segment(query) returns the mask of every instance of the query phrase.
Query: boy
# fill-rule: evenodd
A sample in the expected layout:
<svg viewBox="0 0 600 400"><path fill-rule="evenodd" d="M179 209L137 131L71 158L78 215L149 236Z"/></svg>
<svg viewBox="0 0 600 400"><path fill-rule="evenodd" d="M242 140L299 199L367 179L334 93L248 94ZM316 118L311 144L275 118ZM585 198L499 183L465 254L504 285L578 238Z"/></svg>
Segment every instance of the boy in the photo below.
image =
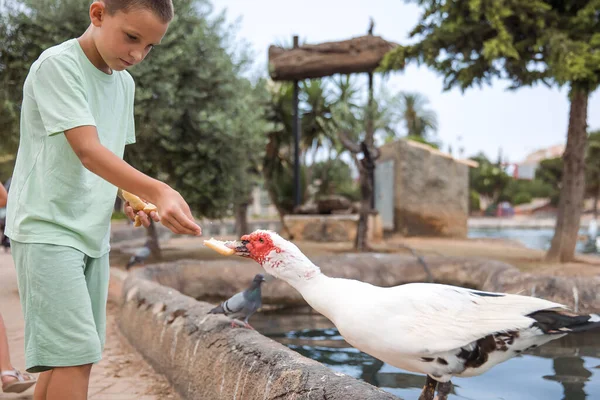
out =
<svg viewBox="0 0 600 400"><path fill-rule="evenodd" d="M133 112L134 82L126 69L142 61L151 49L161 41L173 16L172 0L103 0L94 2L89 9L91 23L82 36L48 49L32 65L25 83L21 119L21 139L8 202L6 233L11 239L25 321L26 368L28 372L41 372L34 395L34 400L86 400L92 363L99 362L104 345L109 268L108 260L111 213L118 186L157 205L161 222L175 233L201 235L201 229L194 221L188 205L179 194L168 186L137 171L122 160L125 144L135 143ZM145 226L150 223L145 214L139 213ZM134 217L131 207L125 207L129 217ZM150 216L158 222L156 213Z"/></svg>

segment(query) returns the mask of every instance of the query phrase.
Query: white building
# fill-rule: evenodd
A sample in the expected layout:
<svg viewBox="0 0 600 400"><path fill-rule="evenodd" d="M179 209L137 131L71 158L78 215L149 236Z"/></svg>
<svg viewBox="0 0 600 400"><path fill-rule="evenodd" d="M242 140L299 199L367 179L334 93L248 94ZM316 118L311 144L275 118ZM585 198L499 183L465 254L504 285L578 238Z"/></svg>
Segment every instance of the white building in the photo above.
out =
<svg viewBox="0 0 600 400"><path fill-rule="evenodd" d="M538 150L529 154L525 159L525 160L517 164L513 176L518 179L523 179L532 180L535 176L535 172L541 161L558 157L562 157L566 146L561 144Z"/></svg>

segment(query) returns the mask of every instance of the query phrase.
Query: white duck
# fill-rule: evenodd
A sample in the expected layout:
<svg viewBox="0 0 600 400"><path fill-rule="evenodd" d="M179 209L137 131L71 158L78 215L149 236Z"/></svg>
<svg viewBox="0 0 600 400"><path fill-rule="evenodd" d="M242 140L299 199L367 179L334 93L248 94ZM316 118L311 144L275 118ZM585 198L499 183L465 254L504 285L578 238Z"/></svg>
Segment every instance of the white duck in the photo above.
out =
<svg viewBox="0 0 600 400"><path fill-rule="evenodd" d="M564 305L532 297L508 294L485 292L441 284L414 283L385 288L354 280L327 277L293 244L271 231L258 230L241 238L241 242L225 242L226 246L235 250L236 255L253 258L270 274L285 281L299 291L309 305L332 321L349 344L370 355L398 368L427 375L427 382L418 400L432 400L438 385L438 400L446 400L451 388L451 378L476 376L522 352L561 337L570 332L578 332L600 327L600 318L597 314L577 315L569 312Z"/></svg>

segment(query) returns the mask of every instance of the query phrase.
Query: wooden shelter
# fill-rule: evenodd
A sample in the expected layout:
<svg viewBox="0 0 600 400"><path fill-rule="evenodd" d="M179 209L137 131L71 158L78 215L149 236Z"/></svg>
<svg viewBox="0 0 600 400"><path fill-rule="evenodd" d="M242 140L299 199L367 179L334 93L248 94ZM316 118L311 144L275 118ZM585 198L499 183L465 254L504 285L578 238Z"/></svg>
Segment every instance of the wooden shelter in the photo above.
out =
<svg viewBox="0 0 600 400"><path fill-rule="evenodd" d="M306 44L290 49L286 49L279 46L270 45L268 54L269 60L269 73L271 78L276 81L288 81L329 76L336 74L367 73L375 70L387 52L388 52L398 45L385 40L379 36L366 35L347 40L317 44Z"/></svg>

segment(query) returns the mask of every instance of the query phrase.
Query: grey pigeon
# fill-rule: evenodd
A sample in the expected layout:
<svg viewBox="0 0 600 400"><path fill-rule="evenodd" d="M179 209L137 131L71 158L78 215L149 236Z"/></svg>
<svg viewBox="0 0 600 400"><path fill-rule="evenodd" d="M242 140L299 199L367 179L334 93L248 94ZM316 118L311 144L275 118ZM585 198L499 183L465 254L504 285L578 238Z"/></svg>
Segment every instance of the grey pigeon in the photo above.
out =
<svg viewBox="0 0 600 400"><path fill-rule="evenodd" d="M137 249L135 253L131 257L128 262L126 266L126 270L128 270L133 266L137 264L144 264L145 260L151 255L150 244L150 240L148 240L143 247Z"/></svg>
<svg viewBox="0 0 600 400"><path fill-rule="evenodd" d="M236 294L216 307L209 311L209 314L222 314L233 317L235 321L232 321L231 326L235 327L236 322L242 322L235 320L243 318L243 325L248 328L255 329L248 323L248 319L262 306L262 299L261 286L265 279L264 274L256 274L250 286L245 290Z"/></svg>

